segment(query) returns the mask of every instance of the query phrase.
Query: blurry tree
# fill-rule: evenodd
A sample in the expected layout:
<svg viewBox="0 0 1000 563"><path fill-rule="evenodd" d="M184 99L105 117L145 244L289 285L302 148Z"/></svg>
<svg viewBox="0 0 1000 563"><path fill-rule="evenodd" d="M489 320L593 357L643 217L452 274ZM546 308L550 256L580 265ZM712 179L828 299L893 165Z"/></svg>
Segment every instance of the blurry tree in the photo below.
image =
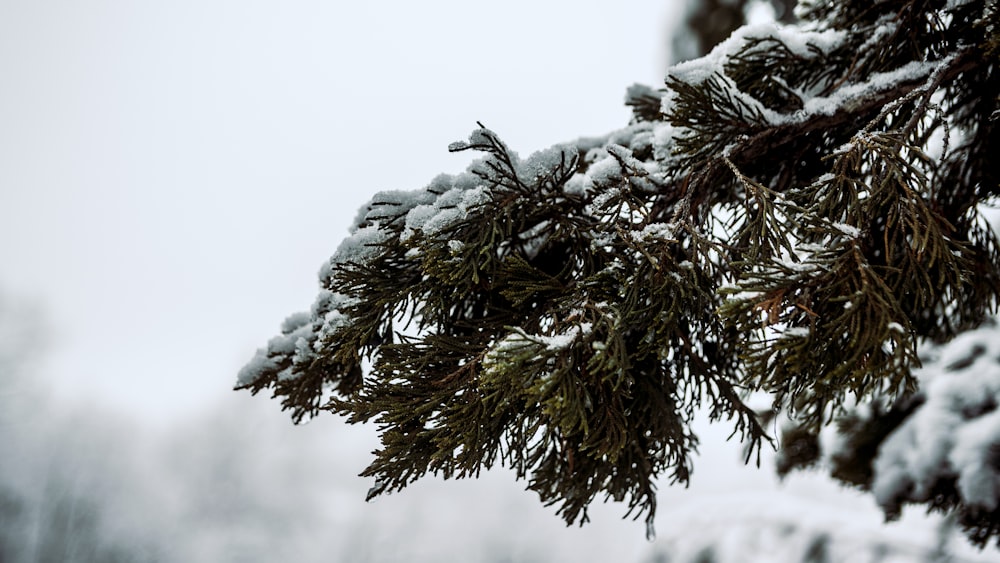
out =
<svg viewBox="0 0 1000 563"><path fill-rule="evenodd" d="M45 346L45 329L44 322L37 306L28 301L15 299L0 291L0 403L4 408L0 409L0 435L10 432L16 427L29 423L37 405L42 400L43 392L35 378L38 361Z"/></svg>
<svg viewBox="0 0 1000 563"><path fill-rule="evenodd" d="M711 49L729 37L732 32L746 23L748 12L759 7L770 8L779 22L792 23L795 19L793 10L797 0L688 0L682 25L670 32L673 62L681 62L707 54Z"/></svg>
<svg viewBox="0 0 1000 563"><path fill-rule="evenodd" d="M90 408L81 415L56 408L39 378L40 358L46 357L45 321L37 306L0 292L0 457L0 563L80 562L121 563L157 560L154 553L138 539L113 533L109 525L114 518L113 492L139 481L124 468L121 458L130 456L133 449L122 436L121 424L107 424L107 415Z"/></svg>
<svg viewBox="0 0 1000 563"><path fill-rule="evenodd" d="M925 351L983 325L995 311L1000 288L1000 243L979 212L1000 190L997 165L1000 38L997 1L927 0L800 2L795 23L741 27L709 55L670 67L662 90L633 85L625 97L635 116L629 126L603 137L582 139L521 158L484 126L449 150L483 153L465 174L439 176L421 191L377 193L321 273L321 292L310 312L293 315L239 374L237 388L272 391L297 421L325 410L379 425L382 445L364 474L375 479L370 496L400 489L429 472L447 477L473 476L498 462L507 465L569 522L587 521L587 507L598 496L628 503L628 514L654 521L657 477L686 484L698 439L690 422L702 407L745 442L750 460L770 437L749 396L767 394L771 411L787 419L796 452L820 452L809 443L841 415L850 417L839 427L856 454L875 464L873 492L891 516L907 501L959 514L971 538L982 544L1000 536L1000 371L966 370L968 377L937 378L924 388L917 370ZM876 449L852 439L871 420L885 436L918 420L895 447ZM950 419L928 438L919 415ZM899 452L929 440L938 446L915 448L918 460Z"/></svg>
<svg viewBox="0 0 1000 563"><path fill-rule="evenodd" d="M0 561L31 561L33 554L29 539L35 531L31 525L32 506L24 491L20 461L30 456L29 442L24 439L25 430L33 428L39 417L38 408L43 401L43 395L33 379L32 359L37 358L41 340L39 317L32 307L0 292L0 453L4 462L0 463Z"/></svg>
<svg viewBox="0 0 1000 563"><path fill-rule="evenodd" d="M936 537L920 539L933 541L905 541L885 535L857 533L857 529L845 530L834 525L817 525L821 519L801 514L794 514L785 519L771 520L765 517L736 523L724 520L699 522L645 560L649 563L737 563L747 561L777 561L789 563L852 563L860 561L877 562L948 563L969 563L987 560L969 546L962 550L951 550L950 545L955 530L945 521L938 527Z"/></svg>

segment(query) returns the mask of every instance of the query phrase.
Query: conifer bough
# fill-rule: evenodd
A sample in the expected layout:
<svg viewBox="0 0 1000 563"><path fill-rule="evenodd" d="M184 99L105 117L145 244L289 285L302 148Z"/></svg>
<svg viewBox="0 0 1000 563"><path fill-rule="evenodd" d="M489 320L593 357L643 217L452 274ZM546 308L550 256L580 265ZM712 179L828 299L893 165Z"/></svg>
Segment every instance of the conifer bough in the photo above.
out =
<svg viewBox="0 0 1000 563"><path fill-rule="evenodd" d="M996 1L852 1L800 3L797 23L744 26L705 57L671 67L662 90L633 85L625 97L635 116L625 129L519 157L485 126L449 149L483 154L464 174L439 176L421 191L377 193L320 274L321 291L310 312L293 315L238 375L238 389L271 390L297 421L326 410L378 426L382 445L362 475L375 478L369 497L400 489L429 472L447 477L471 477L497 463L506 464L569 523L587 521L587 507L598 496L628 503L628 514L653 522L658 478L686 484L697 439L690 426L697 411L732 427L751 457L771 438L747 400L750 393L765 393L798 430L812 436L854 404L891 404L917 393L918 347L949 339L988 320L1000 294L1000 245L978 211L998 193L998 114L1000 42Z"/></svg>

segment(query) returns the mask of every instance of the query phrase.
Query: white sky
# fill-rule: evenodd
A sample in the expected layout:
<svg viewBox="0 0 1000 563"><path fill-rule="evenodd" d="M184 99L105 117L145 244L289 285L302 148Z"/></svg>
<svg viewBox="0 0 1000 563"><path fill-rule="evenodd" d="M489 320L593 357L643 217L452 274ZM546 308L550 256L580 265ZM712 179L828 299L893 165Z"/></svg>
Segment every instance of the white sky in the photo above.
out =
<svg viewBox="0 0 1000 563"><path fill-rule="evenodd" d="M319 265L333 252L359 206L380 189L417 189L440 172L461 172L471 157L447 153L447 144L465 137L480 119L523 154L580 136L606 133L628 123L623 94L631 83L661 84L670 2L526 1L483 3L438 0L425 2L215 1L0 1L0 290L40 302L54 331L49 366L61 392L125 408L164 420L228 393L239 367L276 332L283 317L312 304Z"/></svg>

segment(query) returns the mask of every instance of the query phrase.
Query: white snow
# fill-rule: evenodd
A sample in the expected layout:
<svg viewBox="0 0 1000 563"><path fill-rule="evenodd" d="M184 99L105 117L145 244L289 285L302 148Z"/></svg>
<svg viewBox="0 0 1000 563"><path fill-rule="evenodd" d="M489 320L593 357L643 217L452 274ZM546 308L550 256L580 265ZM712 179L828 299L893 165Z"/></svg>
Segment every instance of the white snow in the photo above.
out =
<svg viewBox="0 0 1000 563"><path fill-rule="evenodd" d="M281 330L282 334L289 334L310 322L311 318L310 314L306 312L299 312L291 315L284 320L281 325Z"/></svg>
<svg viewBox="0 0 1000 563"><path fill-rule="evenodd" d="M608 202L621 195L621 190L617 187L611 187L613 188L606 189L595 196L591 204L591 208L596 209L600 209L608 204Z"/></svg>
<svg viewBox="0 0 1000 563"><path fill-rule="evenodd" d="M378 245L387 241L389 237L388 233L383 230L378 223L357 228L354 233L342 241L331 259L331 264L356 263L363 263L378 253Z"/></svg>
<svg viewBox="0 0 1000 563"><path fill-rule="evenodd" d="M634 170L644 170L644 163L634 158L633 151L619 144L609 144L606 148L607 153L623 163L624 166Z"/></svg>
<svg viewBox="0 0 1000 563"><path fill-rule="evenodd" d="M928 78L939 68L949 63L951 59L912 62L887 72L877 73L860 82L847 82L826 96L813 95L809 92L795 91L803 100L803 108L792 113L781 113L770 109L748 93L739 90L725 72L725 61L747 47L747 40L772 38L783 43L795 55L808 59L815 58L818 52L829 52L839 47L846 37L846 32L830 30L817 31L770 22L745 25L733 33L731 37L714 48L708 55L675 65L667 71L667 83L674 79L690 84L698 84L714 78L726 91L726 96L731 102L740 105L748 119L764 120L762 125L777 126L795 125L823 116L828 116L844 110L853 111L872 100L874 96L891 89L902 83L912 84ZM684 127L668 124L655 124L651 140L655 155L661 165L668 165L674 156L675 139L698 134ZM669 89L661 98L661 111L669 115L673 111L677 94ZM871 40L892 32L892 22L883 22L876 30ZM846 229L845 234L856 237L854 229Z"/></svg>
<svg viewBox="0 0 1000 563"><path fill-rule="evenodd" d="M404 232L400 240L406 241L412 233L419 231L427 235L434 235L452 225L466 218L470 210L476 206L489 200L488 194L484 188L478 187L473 189L454 188L446 192L437 198L433 204L417 206L406 215Z"/></svg>
<svg viewBox="0 0 1000 563"><path fill-rule="evenodd" d="M783 268L793 272L806 274L816 271L819 267L819 265L813 262L803 261L794 261L789 255L775 260L775 263Z"/></svg>
<svg viewBox="0 0 1000 563"><path fill-rule="evenodd" d="M675 233L674 225L659 222L649 224L638 231L633 231L633 237L635 241L654 240L669 241L674 239Z"/></svg>
<svg viewBox="0 0 1000 563"><path fill-rule="evenodd" d="M297 313L288 317L282 324L282 334L274 337L269 340L266 347L258 349L252 359L239 370L237 377L237 386L244 386L252 384L266 372L273 371L279 367L281 359L295 354L303 359L302 354L308 354L308 343L312 334L312 327L310 323L310 315L306 313ZM282 379L287 379L294 376L287 368L278 375Z"/></svg>
<svg viewBox="0 0 1000 563"><path fill-rule="evenodd" d="M459 141L452 143L448 146L449 151L456 151L465 150L474 147L488 147L493 145L493 140L497 138L495 133L485 128L478 128L471 133L468 141Z"/></svg>
<svg viewBox="0 0 1000 563"><path fill-rule="evenodd" d="M622 179L621 167L615 159L610 157L606 157L590 165L587 171L587 175L593 184L602 187L610 185L618 182Z"/></svg>
<svg viewBox="0 0 1000 563"><path fill-rule="evenodd" d="M810 335L811 331L808 327L787 327L782 333L784 337L791 338L806 338Z"/></svg>
<svg viewBox="0 0 1000 563"><path fill-rule="evenodd" d="M579 337L590 333L592 329L592 323L583 323L571 327L565 331L551 336L538 336L537 338L545 345L547 349L552 351L565 349L572 345Z"/></svg>
<svg viewBox="0 0 1000 563"><path fill-rule="evenodd" d="M957 429L954 445L947 459L951 466L959 469L958 489L962 497L968 504L982 507L991 511L997 508L1000 497L1000 474L995 466L1000 442L1000 412L995 411L975 419Z"/></svg>
<svg viewBox="0 0 1000 563"><path fill-rule="evenodd" d="M887 326L887 330L906 334L905 328L899 323L897 322L890 322Z"/></svg>
<svg viewBox="0 0 1000 563"><path fill-rule="evenodd" d="M322 310L322 315L323 322L314 345L317 352L321 349L325 340L350 323L350 318L344 311L357 303L357 299L344 294L332 292L324 292L318 299L313 314L318 316Z"/></svg>
<svg viewBox="0 0 1000 563"><path fill-rule="evenodd" d="M993 510L1000 504L1000 472L995 464L1000 447L1000 366L1000 330L993 326L987 326L960 336L940 350L937 359L930 361L916 373L926 394L926 402L884 441L874 465L875 473L873 491L880 504L890 505L900 496L918 501L925 500L938 480L956 477L959 494L966 504Z"/></svg>
<svg viewBox="0 0 1000 563"><path fill-rule="evenodd" d="M708 79L714 75L723 73L723 64L744 47L748 39L773 38L785 44L795 54L804 58L813 58L817 55L809 48L810 44L823 52L828 52L840 45L846 37L846 32L837 30L825 30L820 32L805 30L797 26L788 26L773 22L763 22L743 26L735 31L729 38L718 45L708 54L703 57L675 65L668 70L668 75L688 83L698 83Z"/></svg>
<svg viewBox="0 0 1000 563"><path fill-rule="evenodd" d="M529 185L538 178L548 174L554 170L562 163L569 164L577 153L576 147L568 144L560 144L534 153L527 158L517 164L516 172L520 180Z"/></svg>
<svg viewBox="0 0 1000 563"><path fill-rule="evenodd" d="M572 326L561 332L551 335L529 334L518 328L494 345L486 355L483 366L488 369L493 365L504 362L502 355L526 346L539 345L550 351L558 351L569 347L579 338L588 334L592 331L592 323L584 322Z"/></svg>
<svg viewBox="0 0 1000 563"><path fill-rule="evenodd" d="M566 183L563 188L563 192L569 195L584 196L592 192L594 187L591 178L585 174L574 174Z"/></svg>
<svg viewBox="0 0 1000 563"><path fill-rule="evenodd" d="M843 223L838 222L831 224L833 228L850 238L855 239L860 236L860 231L857 227Z"/></svg>
<svg viewBox="0 0 1000 563"><path fill-rule="evenodd" d="M652 97L657 98L660 96L660 92L648 86L639 83L635 83L627 88L625 96L625 103L630 104L646 97Z"/></svg>
<svg viewBox="0 0 1000 563"><path fill-rule="evenodd" d="M942 61L911 62L891 71L874 74L865 82L847 84L838 89L829 96L823 97L818 96L806 99L802 110L790 116L783 116L773 124L801 122L810 117L818 115L832 115L844 108L850 110L875 94L882 91L888 90L900 83L913 82L930 75L940 64L946 64L948 60Z"/></svg>

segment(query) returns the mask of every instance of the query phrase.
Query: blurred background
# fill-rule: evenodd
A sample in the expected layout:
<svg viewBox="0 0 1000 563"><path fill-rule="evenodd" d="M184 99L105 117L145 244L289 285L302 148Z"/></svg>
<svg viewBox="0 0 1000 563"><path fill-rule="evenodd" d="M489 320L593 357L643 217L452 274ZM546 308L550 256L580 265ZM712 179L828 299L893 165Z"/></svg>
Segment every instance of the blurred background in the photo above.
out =
<svg viewBox="0 0 1000 563"><path fill-rule="evenodd" d="M642 522L621 521L622 505L595 506L588 526L569 529L504 469L470 482L426 479L400 494L364 503L370 483L358 477L376 443L374 428L348 427L332 415L295 427L274 401L231 391L238 370L276 331L286 315L309 307L317 291L316 272L340 241L359 207L380 189L417 189L440 172L461 172L473 156L445 150L483 122L523 155L559 142L610 132L627 124L624 90L635 81L659 87L667 64L692 52L684 23L696 5L732 10L734 2L575 1L476 3L453 0L341 2L303 0L45 1L0 0L0 470L0 562L435 561L987 561L993 556L966 547L945 520L907 513L901 523L885 525L872 500L812 475L795 475L779 484L768 458L760 469L742 466L740 445L726 442L727 430L702 425L702 451L689 489L661 487L656 541L645 541ZM780 16L763 0L737 8L750 19Z"/></svg>

